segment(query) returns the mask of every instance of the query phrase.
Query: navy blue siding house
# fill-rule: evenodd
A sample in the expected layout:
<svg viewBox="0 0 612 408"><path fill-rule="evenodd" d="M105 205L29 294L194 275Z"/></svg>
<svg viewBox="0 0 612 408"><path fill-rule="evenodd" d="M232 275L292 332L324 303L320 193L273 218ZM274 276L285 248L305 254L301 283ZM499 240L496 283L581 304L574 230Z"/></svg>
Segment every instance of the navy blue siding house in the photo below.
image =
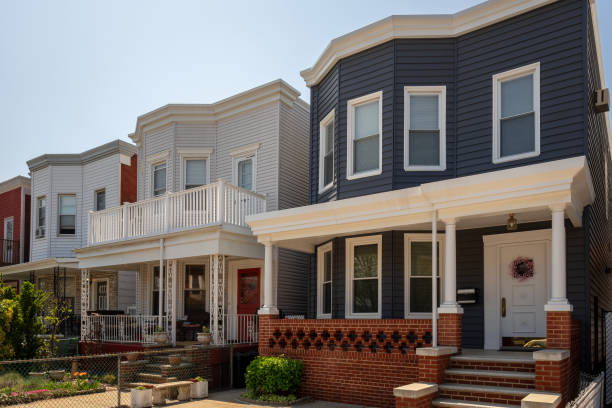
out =
<svg viewBox="0 0 612 408"><path fill-rule="evenodd" d="M542 348L567 350L573 374L553 387L566 402L573 392L578 369L596 372L604 357L601 313L612 308L612 289L610 227L610 130L605 106L596 101L604 86L594 0L492 1L451 16L392 16L332 41L315 65L301 73L311 90L310 133L310 206L253 216L247 221L262 243L311 253L306 321L290 325L274 319L276 307L267 301L261 315L271 317L260 331L260 353L294 355L315 367L322 362L336 368L342 359L356 359L374 369L385 370L380 354L417 356L401 364L415 374L421 348L452 347L458 362L472 349L520 351L516 359L528 365L542 356L529 352ZM380 406L392 405L385 397L364 397L357 386L342 385L343 392L318 388L317 379L306 378L305 390L322 398ZM422 379L420 373L379 385L368 383L379 395L392 396L390 388ZM470 400L451 387L440 384L440 398ZM337 332L335 342L359 353L349 356L329 345ZM311 335L307 345L294 335L296 328ZM460 383L447 372L442 382ZM548 390L535 379L531 385L539 390ZM360 375L345 368L347 376ZM508 397L509 405L521 402Z"/></svg>

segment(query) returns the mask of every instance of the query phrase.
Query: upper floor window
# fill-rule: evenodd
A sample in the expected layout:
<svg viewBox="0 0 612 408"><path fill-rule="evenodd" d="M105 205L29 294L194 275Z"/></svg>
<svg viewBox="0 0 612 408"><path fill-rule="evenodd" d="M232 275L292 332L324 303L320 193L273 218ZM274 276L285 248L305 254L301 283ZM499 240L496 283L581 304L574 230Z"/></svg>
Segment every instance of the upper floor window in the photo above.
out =
<svg viewBox="0 0 612 408"><path fill-rule="evenodd" d="M333 109L320 123L320 132L319 143L320 147L319 164L319 192L322 192L332 185L334 177L334 155L335 133L335 112Z"/></svg>
<svg viewBox="0 0 612 408"><path fill-rule="evenodd" d="M422 86L410 87L406 86L404 90L404 170L412 171L446 170L446 135L445 129L446 121L445 117L446 107L446 86Z"/></svg>
<svg viewBox="0 0 612 408"><path fill-rule="evenodd" d="M106 207L106 202L105 189L102 189L95 191L95 210L98 211L104 210Z"/></svg>
<svg viewBox="0 0 612 408"><path fill-rule="evenodd" d="M347 108L347 178L352 179L380 174L382 170L382 97L383 93L380 91L365 96L349 100Z"/></svg>
<svg viewBox="0 0 612 408"><path fill-rule="evenodd" d="M382 235L377 235L346 239L347 279L346 286L347 290L346 303L347 317L380 318L382 305L381 301L382 249Z"/></svg>
<svg viewBox="0 0 612 408"><path fill-rule="evenodd" d="M493 162L497 163L536 156L540 154L540 66L538 62L530 65L493 75Z"/></svg>
<svg viewBox="0 0 612 408"><path fill-rule="evenodd" d="M184 188L189 189L201 186L207 184L207 160L203 159L185 159L185 183Z"/></svg>
<svg viewBox="0 0 612 408"><path fill-rule="evenodd" d="M249 190L253 190L253 157L248 157L237 160L237 168L238 186L245 189Z"/></svg>
<svg viewBox="0 0 612 408"><path fill-rule="evenodd" d="M166 193L166 166L167 168L166 162L162 162L153 166L153 195L156 196L162 195Z"/></svg>
<svg viewBox="0 0 612 408"><path fill-rule="evenodd" d="M430 234L405 234L405 243L404 248L405 266L405 316L421 313L426 313L431 314L432 310L432 243ZM443 265L443 257L444 253L443 240L443 235L438 235L437 248L437 255L438 253L436 276L438 281L437 290L438 294L437 298L439 303L441 289L440 286L440 271Z"/></svg>
<svg viewBox="0 0 612 408"><path fill-rule="evenodd" d="M59 234L75 235L76 230L76 196L72 194L60 194L59 197Z"/></svg>
<svg viewBox="0 0 612 408"><path fill-rule="evenodd" d="M260 143L244 146L230 152L233 159L232 180L233 184L245 189L253 191L256 191L257 158L259 149L262 145Z"/></svg>
<svg viewBox="0 0 612 408"><path fill-rule="evenodd" d="M36 225L35 236L38 238L45 236L46 210L46 197L42 196L37 198L36 213Z"/></svg>
<svg viewBox="0 0 612 408"><path fill-rule="evenodd" d="M317 285L318 289L317 298L317 318L331 318L332 306L332 242L321 246L317 250Z"/></svg>

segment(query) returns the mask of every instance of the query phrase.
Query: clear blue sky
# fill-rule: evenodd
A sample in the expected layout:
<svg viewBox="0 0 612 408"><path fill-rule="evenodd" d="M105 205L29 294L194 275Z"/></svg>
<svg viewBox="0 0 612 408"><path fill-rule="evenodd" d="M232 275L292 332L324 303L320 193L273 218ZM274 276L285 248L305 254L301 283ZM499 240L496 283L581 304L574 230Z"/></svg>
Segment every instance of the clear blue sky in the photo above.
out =
<svg viewBox="0 0 612 408"><path fill-rule="evenodd" d="M0 180L29 173L25 161L41 154L80 152L118 138L128 140L127 134L133 132L137 116L168 103L208 103L281 77L299 90L306 101L310 94L298 72L313 64L331 39L392 14L417 14L450 13L478 4L481 0L394 0L373 2L364 0L256 1L251 0L193 1L58 0L48 1L1 0L0 8L0 132L4 153L0 165ZM598 7L601 35L607 82L611 88L612 50L612 0L598 0Z"/></svg>

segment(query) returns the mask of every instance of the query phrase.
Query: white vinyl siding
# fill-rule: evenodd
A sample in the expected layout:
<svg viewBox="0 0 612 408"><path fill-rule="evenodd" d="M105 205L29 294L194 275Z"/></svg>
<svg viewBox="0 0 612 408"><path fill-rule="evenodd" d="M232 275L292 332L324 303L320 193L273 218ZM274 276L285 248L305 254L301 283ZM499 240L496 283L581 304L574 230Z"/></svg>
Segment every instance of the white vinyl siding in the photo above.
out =
<svg viewBox="0 0 612 408"><path fill-rule="evenodd" d="M493 75L493 162L497 163L537 156L540 154L540 66L538 62L530 65Z"/></svg>

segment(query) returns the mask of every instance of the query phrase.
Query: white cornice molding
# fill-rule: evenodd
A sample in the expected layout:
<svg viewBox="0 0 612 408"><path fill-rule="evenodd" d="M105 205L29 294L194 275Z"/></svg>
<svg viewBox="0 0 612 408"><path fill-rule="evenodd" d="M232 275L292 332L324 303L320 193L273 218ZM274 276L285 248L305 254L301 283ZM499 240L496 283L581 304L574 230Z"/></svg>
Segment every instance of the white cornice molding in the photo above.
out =
<svg viewBox="0 0 612 408"><path fill-rule="evenodd" d="M490 0L454 14L432 15L397 15L388 17L332 40L312 67L302 71L301 74L309 87L316 85L339 60L388 41L401 38L434 38L455 37L530 11L559 0Z"/></svg>
<svg viewBox="0 0 612 408"><path fill-rule="evenodd" d="M169 150L164 150L157 153L150 155L146 157L146 160L148 164L154 164L163 161L167 161L170 157L171 151Z"/></svg>
<svg viewBox="0 0 612 408"><path fill-rule="evenodd" d="M308 104L300 99L300 92L281 79L279 79L240 93L211 104L169 104L138 117L135 132L129 136L136 144L140 143L145 132L160 128L174 122L193 124L215 123L219 121L266 105L275 102L280 102L290 106L294 104L308 110Z"/></svg>
<svg viewBox="0 0 612 408"><path fill-rule="evenodd" d="M13 190L20 187L23 188L26 194L30 194L31 184L31 179L27 177L21 176L17 176L10 179L0 183L0 194Z"/></svg>

